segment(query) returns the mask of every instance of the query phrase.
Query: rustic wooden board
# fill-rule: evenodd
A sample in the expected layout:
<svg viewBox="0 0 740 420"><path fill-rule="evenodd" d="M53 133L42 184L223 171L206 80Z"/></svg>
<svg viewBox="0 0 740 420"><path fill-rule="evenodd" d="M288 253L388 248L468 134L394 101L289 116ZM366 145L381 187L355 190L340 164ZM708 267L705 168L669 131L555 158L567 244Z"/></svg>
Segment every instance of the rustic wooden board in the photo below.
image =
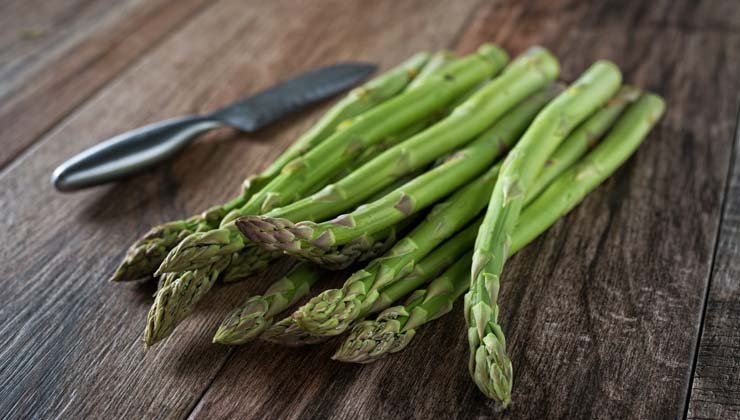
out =
<svg viewBox="0 0 740 420"><path fill-rule="evenodd" d="M262 343L231 349L210 344L212 331L228 309L246 296L260 291L282 266L250 282L218 288L166 343L146 352L139 339L153 290L151 285L110 285L102 281L124 254L126 245L153 224L187 215L232 195L245 175L263 167L322 112L319 108L254 135L239 135L223 130L199 141L167 165L117 185L70 195L55 194L48 184L48 174L65 157L128 128L176 115L210 109L302 70L344 59L372 60L386 68L418 50L449 47L465 53L485 41L498 42L514 54L538 42L562 57L564 79L573 79L595 59L609 58L621 65L629 82L664 94L669 111L635 157L561 222L510 262L502 291L503 321L516 373L514 403L502 418L612 418L737 417L738 318L737 249L738 168L727 187L740 83L740 8L735 1L580 2L576 1L394 1L354 2L327 0L299 5L289 1L191 0L178 2L129 0L78 42L48 49L66 52L33 71L38 83L24 85L0 105L0 165L11 162L0 174L0 226L6 233L0 244L0 261L5 273L0 312L0 415L10 418L186 418L389 418L492 417L495 408L476 391L466 373L467 356L461 309L421 330L407 351L369 366L342 365L329 359L338 342L305 349L286 349ZM15 118L27 109L38 111L38 120Z"/></svg>
<svg viewBox="0 0 740 420"><path fill-rule="evenodd" d="M296 9L292 1L246 3L240 0L222 0L210 6L141 58L78 108L72 115L37 142L33 150L12 163L0 177L1 228L7 233L1 246L2 266L8 271L0 303L4 323L0 329L0 412L15 417L148 417L181 418L189 413L226 359L229 350L209 343L216 323L244 294L257 292L256 283L223 288L164 345L145 353L140 338L153 289L134 285L114 286L104 281L132 241L153 224L198 211L237 192L242 177L265 165L320 114L318 109L253 136L236 136L227 130L195 144L172 163L119 185L71 195L54 194L48 183L49 173L60 160L120 131L171 116L213 108L303 70L345 59L372 60L387 68L422 48L443 48L457 35L476 3L464 2L452 6L445 2L381 2L345 4L342 0L316 3Z"/></svg>
<svg viewBox="0 0 740 420"><path fill-rule="evenodd" d="M740 418L740 282L740 199L740 149L738 145L739 130L735 138L734 163L726 195L719 238L705 312L704 321L693 380L688 414L688 418L697 419L721 419Z"/></svg>

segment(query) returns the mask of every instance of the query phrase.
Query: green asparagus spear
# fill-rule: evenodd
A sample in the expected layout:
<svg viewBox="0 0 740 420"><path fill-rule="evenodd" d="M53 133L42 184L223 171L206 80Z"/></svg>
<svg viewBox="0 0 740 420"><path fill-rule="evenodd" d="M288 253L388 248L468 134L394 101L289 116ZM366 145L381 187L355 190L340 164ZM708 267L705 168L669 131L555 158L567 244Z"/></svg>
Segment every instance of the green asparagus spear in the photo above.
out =
<svg viewBox="0 0 740 420"><path fill-rule="evenodd" d="M360 114L396 95L409 85L416 75L424 72L425 65L429 59L429 53L418 53L396 68L351 91L345 98L337 103L308 131L297 140L262 173L245 180L241 194L225 204L216 206L186 220L175 221L156 226L131 246L125 257L110 280L114 282L134 280L152 275L167 254L178 242L191 233L217 228L223 217L229 212L244 205L255 192L259 190L278 174L286 164L309 150L330 136L341 122ZM433 68L427 71L435 71L440 64L437 57Z"/></svg>
<svg viewBox="0 0 740 420"><path fill-rule="evenodd" d="M511 235L517 222L525 197L534 179L541 170L546 160L572 129L608 100L620 88L621 74L614 64L604 61L600 61L591 66L578 80L546 107L538 116L505 160L499 177L493 191L484 222L481 226L476 244L472 267L471 287L465 298L465 311L471 355L469 369L475 383L484 394L504 407L510 403L511 377L511 364L505 352L505 341L497 320L498 312L497 298L499 286L499 280L511 241Z"/></svg>
<svg viewBox="0 0 740 420"><path fill-rule="evenodd" d="M273 317L286 309L307 293L311 286L320 278L321 274L317 269L305 264L299 264L291 272L269 287L263 295L250 298L246 303L235 310L223 321L216 334L213 341L222 344L242 344L250 341L261 334L273 321Z"/></svg>

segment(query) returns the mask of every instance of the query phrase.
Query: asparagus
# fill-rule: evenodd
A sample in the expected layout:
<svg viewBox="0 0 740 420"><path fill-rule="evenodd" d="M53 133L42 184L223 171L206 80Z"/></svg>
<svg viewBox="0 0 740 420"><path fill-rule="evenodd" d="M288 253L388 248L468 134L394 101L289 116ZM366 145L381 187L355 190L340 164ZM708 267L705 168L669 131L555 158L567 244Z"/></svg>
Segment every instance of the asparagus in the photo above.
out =
<svg viewBox="0 0 740 420"><path fill-rule="evenodd" d="M551 159L555 159L557 163L546 168L541 175L551 178L563 171L566 167L562 162L571 163L581 155L587 147L587 143L596 141L613 122L623 108L626 101L634 99L635 88L624 88L601 109L593 115L570 134L556 151ZM345 267L359 256L363 259L368 259L368 252L362 252L370 247L370 254L378 254L395 242L395 236L384 231L377 235L364 235L356 240L345 245L335 252L331 252L321 255L315 254L314 258L323 265L332 269L340 269ZM538 109L550 98L555 95L557 89L550 88L531 97L503 120L498 125L487 132L489 139L510 139L517 137L517 132L515 128L516 112L522 117L518 119L522 131L525 123L533 118ZM247 269L265 265L258 262L251 261L246 263L239 264ZM225 274L225 282L230 279L231 266ZM480 197L486 197L491 194L487 192L481 193ZM507 143L501 143L506 148L511 145L511 140ZM171 304L177 300L170 297L167 302ZM272 252L271 260L278 255ZM238 277L244 277L250 272L247 272ZM269 255L271 251L261 251ZM526 202L535 196L530 195ZM505 124L511 124L507 129ZM384 191L378 194L384 196ZM376 242L382 238L384 241ZM370 244L375 244L371 249ZM195 304L189 300L189 304Z"/></svg>
<svg viewBox="0 0 740 420"><path fill-rule="evenodd" d="M470 349L470 373L477 386L485 395L504 407L510 403L511 377L511 364L505 352L505 340L498 322L498 307L497 300L500 277L510 244L512 232L517 222L526 195L533 180L541 170L546 160L574 127L591 114L615 93L621 82L621 74L616 66L606 61L600 61L591 66L567 91L560 95L541 112L505 160L499 177L492 193L485 220L481 226L475 248L471 272L471 287L465 298L465 311Z"/></svg>
<svg viewBox="0 0 740 420"><path fill-rule="evenodd" d="M648 94L630 109L600 149L595 151L561 176L562 170L556 175L553 184L533 203L525 208L512 237L511 255L516 253L572 209L584 197L617 169L634 151L661 114L664 106L661 99ZM401 350L409 344L419 326L443 315L451 310L453 303L469 288L470 282L467 276L447 278L443 276L431 282L427 290L420 290L411 295L404 306L393 307L384 311L373 321L365 321L356 325L333 358L344 362L369 363ZM556 153L566 146L566 140Z"/></svg>
<svg viewBox="0 0 740 420"><path fill-rule="evenodd" d="M170 222L154 227L131 246L125 258L119 265L110 280L114 282L134 280L152 275L169 251L186 236L192 233L217 228L222 218L229 212L244 205L255 192L259 190L278 174L286 164L309 150L330 136L340 123L348 118L352 118L395 96L410 84L418 73L424 73L425 65L429 59L429 53L418 53L396 68L351 91L345 98L337 103L308 131L298 139L261 174L246 179L240 195L225 204L213 207L200 214L187 219ZM435 68L439 65L439 59L435 59Z"/></svg>
<svg viewBox="0 0 740 420"><path fill-rule="evenodd" d="M452 309L455 299L461 295L468 289L469 281L467 275L470 269L472 253L470 250L430 284L426 290L418 290L409 297L405 306L398 306L386 309L373 321L364 321L357 324L332 358L344 362L367 363L374 361L390 353L398 352L406 347L415 334L415 328L447 313Z"/></svg>
<svg viewBox="0 0 740 420"><path fill-rule="evenodd" d="M428 172L388 196L359 208L352 213L321 224L303 223L293 226L290 221L322 220L335 215L364 201L368 195L396 179L400 172L416 169L451 151L482 131L522 99L548 84L557 74L557 62L548 52L540 48L534 48L515 60L501 75L478 91L453 111L451 115L429 129L389 150L344 178L314 195L262 216L246 216L240 220L246 236L253 241L271 248L278 247L293 255L309 259L315 248L328 248L353 239L358 235L375 232L391 225L432 203L478 173L503 151L498 145L485 138L480 138L452 157L443 165ZM549 94L541 93L538 100ZM380 223L372 226L373 221Z"/></svg>
<svg viewBox="0 0 740 420"><path fill-rule="evenodd" d="M482 218L446 241L415 265L412 271L401 280L381 290L378 298L373 306L368 310L368 314L380 312L397 300L433 278L458 259L464 252L472 247ZM328 337L313 336L297 324L293 318L289 316L267 329L261 338L268 341L290 346L313 344L323 341Z"/></svg>
<svg viewBox="0 0 740 420"><path fill-rule="evenodd" d="M264 213L274 208L293 202L317 184L324 182L366 148L375 144L387 135L426 118L432 113L475 85L481 80L498 71L508 61L505 52L490 45L483 45L477 53L461 59L449 65L442 74L436 74L417 86L355 118L353 123L338 131L309 152L286 165L280 175L249 199L246 205L224 217L218 230L193 234L182 240L167 256L158 269L158 273L189 270L210 264L221 256L237 251L244 246L244 239L232 222L240 216Z"/></svg>
<svg viewBox="0 0 740 420"><path fill-rule="evenodd" d="M250 298L247 302L232 312L222 323L212 341L223 344L242 344L250 341L261 334L273 321L273 317L291 306L308 292L310 288L320 277L320 272L315 268L305 264L298 264L292 271L270 286L263 295Z"/></svg>

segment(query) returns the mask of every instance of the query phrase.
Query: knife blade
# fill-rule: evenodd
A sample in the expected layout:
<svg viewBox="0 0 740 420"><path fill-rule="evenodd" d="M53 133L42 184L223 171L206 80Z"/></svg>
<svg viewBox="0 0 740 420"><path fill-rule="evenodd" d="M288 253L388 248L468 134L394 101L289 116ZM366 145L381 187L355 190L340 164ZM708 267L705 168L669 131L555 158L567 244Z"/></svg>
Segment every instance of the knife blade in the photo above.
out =
<svg viewBox="0 0 740 420"><path fill-rule="evenodd" d="M269 124L356 85L375 71L376 66L364 63L340 63L307 72L205 115L192 115L176 118L145 126L116 136L84 151L61 164L52 174L52 183L57 190L67 192L115 181L155 165L173 155L184 147L197 136L209 130L225 126L248 132L255 131Z"/></svg>

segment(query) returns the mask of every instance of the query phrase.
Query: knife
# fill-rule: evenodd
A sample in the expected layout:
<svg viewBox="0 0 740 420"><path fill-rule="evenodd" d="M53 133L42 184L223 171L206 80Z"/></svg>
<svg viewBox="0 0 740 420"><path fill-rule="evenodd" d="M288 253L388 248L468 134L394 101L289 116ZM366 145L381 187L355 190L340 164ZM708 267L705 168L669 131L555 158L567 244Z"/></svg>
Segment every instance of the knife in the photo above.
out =
<svg viewBox="0 0 740 420"><path fill-rule="evenodd" d="M375 65L364 63L340 63L310 71L205 115L190 115L158 122L121 134L90 148L71 158L56 168L51 177L52 183L57 190L65 192L86 188L117 180L150 167L172 156L200 134L216 128L227 126L246 132L252 132L295 112L354 86L377 70Z"/></svg>

